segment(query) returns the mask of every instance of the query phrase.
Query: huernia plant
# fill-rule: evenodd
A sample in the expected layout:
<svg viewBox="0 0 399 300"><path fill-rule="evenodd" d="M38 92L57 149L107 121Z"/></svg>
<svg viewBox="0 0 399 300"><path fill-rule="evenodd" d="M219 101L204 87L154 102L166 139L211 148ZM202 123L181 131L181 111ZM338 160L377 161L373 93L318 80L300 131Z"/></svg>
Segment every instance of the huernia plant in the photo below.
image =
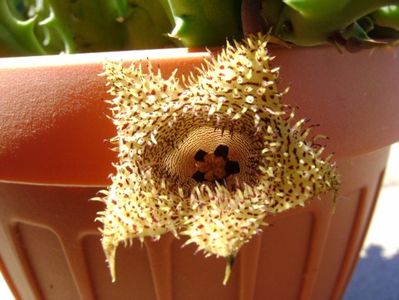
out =
<svg viewBox="0 0 399 300"><path fill-rule="evenodd" d="M94 1L81 0L0 0L0 56L9 55L13 56L137 49L160 48L185 45L189 47L210 46L219 46L228 38L240 39L254 23L257 31L270 32L275 37L285 42L303 46L312 46L324 44L333 44L352 50L389 44L399 38L399 6L397 0L217 0L203 0L199 1L185 0L101 0Z"/></svg>
<svg viewBox="0 0 399 300"><path fill-rule="evenodd" d="M251 35L240 43L229 44L195 73L185 78L178 78L174 72L169 78L164 78L159 70L149 63L146 71L137 63L125 68L122 63L106 62L103 75L107 78L110 94L115 97L111 102L112 118L117 130L117 135L113 140L119 155L111 185L97 199L106 203L106 210L99 213L98 220L102 222L102 243L113 279L115 280L115 255L119 244L132 242L135 237L142 241L147 236L157 239L164 233L170 232L177 236L188 236L187 243L193 243L207 255L214 255L228 259L224 284L228 279L233 261L239 250L254 235L260 232L266 215L279 213L297 206L303 206L307 200L327 191L337 192L339 181L334 165L315 141L318 137L311 137L310 128L304 119L295 120L293 109L283 103L282 98L285 92L277 90L278 68L271 67L272 58L267 51L268 35Z"/></svg>

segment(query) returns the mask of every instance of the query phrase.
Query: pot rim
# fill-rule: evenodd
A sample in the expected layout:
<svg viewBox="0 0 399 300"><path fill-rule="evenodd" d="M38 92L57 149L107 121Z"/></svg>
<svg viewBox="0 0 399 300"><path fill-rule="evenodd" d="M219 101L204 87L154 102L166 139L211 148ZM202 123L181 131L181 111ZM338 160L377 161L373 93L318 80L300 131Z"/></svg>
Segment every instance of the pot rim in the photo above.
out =
<svg viewBox="0 0 399 300"><path fill-rule="evenodd" d="M103 141L112 137L115 133L112 123L107 119L108 107L103 101L111 97L106 94L105 79L97 75L102 72L102 61L107 60L121 60L125 62L145 62L149 59L155 65L159 65L165 74L170 74L177 66L181 75L202 64L204 58L208 58L212 55L202 49L174 48L168 49L89 53L78 54L4 58L0 58L0 166L0 181L53 185L99 186L108 184L108 175L113 172L112 164L116 155L108 149L112 146ZM309 117L316 123L321 123L321 130L316 129L314 133L325 133L331 138L327 143L329 151L335 152L337 159L347 159L352 156L377 150L399 140L399 102L395 100L399 92L399 87L396 83L399 60L383 49L376 49L371 56L368 51L341 54L334 47L322 47L291 49L273 47L270 51L276 58L273 62L273 66L281 66L280 87L290 87L290 92L284 101L300 108L298 117ZM364 132L372 133L372 138L365 137ZM342 115L344 119L338 120L338 115Z"/></svg>

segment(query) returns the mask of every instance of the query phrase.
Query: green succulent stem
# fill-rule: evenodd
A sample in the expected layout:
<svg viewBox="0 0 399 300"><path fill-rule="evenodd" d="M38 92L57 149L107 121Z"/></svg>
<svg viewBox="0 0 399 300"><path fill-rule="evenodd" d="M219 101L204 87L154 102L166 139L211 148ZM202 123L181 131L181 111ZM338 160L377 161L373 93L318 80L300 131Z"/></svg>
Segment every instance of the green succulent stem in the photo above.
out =
<svg viewBox="0 0 399 300"><path fill-rule="evenodd" d="M362 0L342 1L338 1L339 5L339 9L334 5L335 1L323 1L323 13L318 13L308 7L313 1L283 0L286 5L282 12L278 23L275 29L275 34L285 40L303 46L313 46L323 44L327 42L332 34L347 27L362 17L367 15L375 11L381 7L396 3L398 1L392 0ZM331 2L328 6L326 2ZM299 3L303 4L301 7Z"/></svg>
<svg viewBox="0 0 399 300"><path fill-rule="evenodd" d="M56 0L47 0L47 2L42 2L47 4L48 8L48 16L44 15L41 20L37 25L43 29L46 39L42 43L45 47L48 45L50 46L46 53L60 53L58 52L72 53L76 52L76 45L73 39L73 34L69 28L68 23L69 16L67 10L65 10L65 6L62 1Z"/></svg>
<svg viewBox="0 0 399 300"><path fill-rule="evenodd" d="M123 24L125 32L125 44L126 48L140 49L157 48L161 48L166 46L173 45L173 43L167 35L173 28L173 23L170 10L168 5L167 0L136 0L134 1L128 0L128 8L125 21Z"/></svg>
<svg viewBox="0 0 399 300"><path fill-rule="evenodd" d="M0 54L25 55L31 55L86 52L154 48L161 48L172 42L166 34L171 31L173 26L172 17L167 0L100 0L96 1L88 0L67 1L63 0L0 0Z"/></svg>
<svg viewBox="0 0 399 300"><path fill-rule="evenodd" d="M191 47L204 46L214 46L223 44L227 37L238 39L242 37L240 10L241 0L220 0L216 1L212 0L169 0L169 4L175 21L175 27L171 35L179 40L183 45Z"/></svg>
<svg viewBox="0 0 399 300"><path fill-rule="evenodd" d="M22 54L28 54L32 53L37 54L44 54L46 53L44 49L37 39L34 32L34 27L37 23L37 18L31 18L27 20L20 20L12 16L12 13L7 3L7 0L0 0L0 44L3 49L4 47L6 52L14 52Z"/></svg>
<svg viewBox="0 0 399 300"><path fill-rule="evenodd" d="M293 9L297 11L302 15L307 18L321 18L331 14L331 13L335 13L339 12L345 8L352 0L322 0L324 1L316 0L282 0L283 4L284 3Z"/></svg>
<svg viewBox="0 0 399 300"><path fill-rule="evenodd" d="M393 28L391 29L399 30L399 5L388 5L390 6L385 6L380 8L373 13L372 12L371 17L377 25L384 27Z"/></svg>
<svg viewBox="0 0 399 300"><path fill-rule="evenodd" d="M175 46L198 47L223 45L226 40L240 39L252 33L261 32L270 32L276 41L289 42L301 46L314 46L331 42L350 48L372 47L386 43L381 41L399 39L399 7L398 0L219 0L47 0L0 0L0 56L9 55L32 55L158 48Z"/></svg>

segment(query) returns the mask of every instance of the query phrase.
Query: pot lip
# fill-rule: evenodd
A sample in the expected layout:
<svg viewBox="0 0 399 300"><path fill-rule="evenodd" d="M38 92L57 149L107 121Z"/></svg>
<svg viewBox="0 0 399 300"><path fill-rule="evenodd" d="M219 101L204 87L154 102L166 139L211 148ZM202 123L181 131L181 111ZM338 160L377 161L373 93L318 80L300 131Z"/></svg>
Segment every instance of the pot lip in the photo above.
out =
<svg viewBox="0 0 399 300"><path fill-rule="evenodd" d="M196 58L210 56L224 48L226 46L222 45L218 47L200 47L196 48L180 47L173 48L151 49L111 51L82 53L64 54L41 55L31 56L0 57L0 69L21 68L68 66L80 65L97 63L111 60L116 61L159 60L165 59ZM347 51L340 52L337 48L332 45L321 45L310 47L301 47L294 45L286 46L270 43L268 48L271 53L276 52L301 52L332 51L339 55L353 55L357 54ZM357 53L368 51L371 49L362 49ZM384 47L372 49L371 51L378 51Z"/></svg>
<svg viewBox="0 0 399 300"><path fill-rule="evenodd" d="M0 70L5 69L20 69L65 66L87 65L99 63L106 61L130 61L153 60L175 59L188 58L204 58L209 57L221 50L224 46L218 47L203 47L193 48L183 47L156 49L126 50L116 51L92 52L84 53L62 54L42 55L30 56L0 57ZM317 52L323 51L328 52L333 52L339 56L363 54L367 51L370 56L376 51L399 50L399 46L383 47L378 47L370 49L365 48L355 53L347 51L340 51L332 45L321 45L310 47L301 47L294 45L288 47L271 43L268 47L271 54L279 52L292 52L296 53Z"/></svg>
<svg viewBox="0 0 399 300"><path fill-rule="evenodd" d="M193 58L197 58L210 55L210 50L202 48L166 48L164 49L130 50L120 51L98 52L67 54L41 55L33 56L7 57L0 58L0 69L44 67L59 66L69 66L89 64L112 60L113 61L126 61L155 60L168 58L169 59L177 59L182 57Z"/></svg>
<svg viewBox="0 0 399 300"><path fill-rule="evenodd" d="M78 182L56 182L58 181L53 182L49 180L41 180L43 181L38 180L36 181L28 179L27 180L21 179L23 180L15 179L6 179L0 178L0 184L19 185L30 186L34 187L35 186L43 186L59 188L65 187L65 188L69 187L80 188L93 188L102 189L106 188L109 184L109 179L104 179L103 182L98 181L96 182L84 182L86 181L81 182L77 181ZM109 172L109 176L111 176L113 172Z"/></svg>

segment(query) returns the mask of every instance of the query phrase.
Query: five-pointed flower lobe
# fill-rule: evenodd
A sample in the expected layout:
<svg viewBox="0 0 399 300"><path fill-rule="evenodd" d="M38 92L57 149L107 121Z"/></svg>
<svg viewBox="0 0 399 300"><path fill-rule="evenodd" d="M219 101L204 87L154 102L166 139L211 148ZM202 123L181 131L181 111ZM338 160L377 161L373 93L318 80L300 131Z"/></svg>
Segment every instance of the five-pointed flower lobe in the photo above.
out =
<svg viewBox="0 0 399 300"><path fill-rule="evenodd" d="M260 35L250 37L241 43L229 44L194 74L185 79L178 78L174 72L168 79L163 77L160 70L154 70L150 63L145 71L141 65L133 64L126 68L120 63L106 62L104 74L108 81L109 93L115 97L111 102L112 118L117 130L117 136L112 140L116 145L119 159L110 185L101 198L106 204L105 211L99 213L98 219L103 223L102 234L102 243L112 274L115 279L115 251L120 243L148 236L156 238L167 232L188 236L186 243L193 243L206 254L226 257L231 262L242 245L248 242L253 235L259 233L266 214L278 213L305 203L305 201L326 191L337 191L339 183L334 165L322 156L323 148L317 148L304 120L294 121L294 111L282 103L283 92L277 90L278 68L271 68L267 47L268 37Z"/></svg>

